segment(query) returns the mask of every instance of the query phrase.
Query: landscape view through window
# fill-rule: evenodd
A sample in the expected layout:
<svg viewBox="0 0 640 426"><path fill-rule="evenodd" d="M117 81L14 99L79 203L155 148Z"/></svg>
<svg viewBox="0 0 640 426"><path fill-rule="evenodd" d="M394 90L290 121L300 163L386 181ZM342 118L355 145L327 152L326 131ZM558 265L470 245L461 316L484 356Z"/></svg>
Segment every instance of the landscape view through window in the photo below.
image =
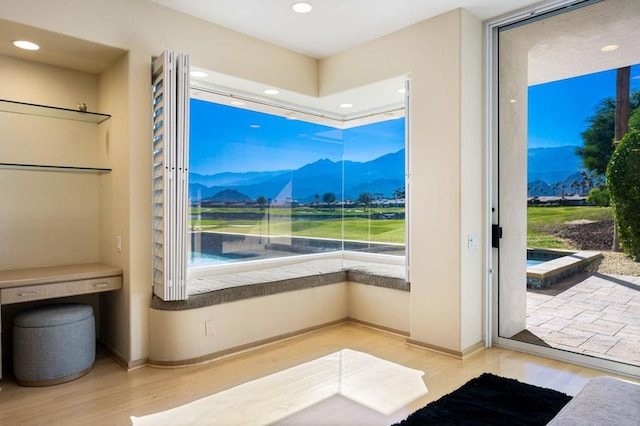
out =
<svg viewBox="0 0 640 426"><path fill-rule="evenodd" d="M189 173L190 216L190 267L318 253L351 251L403 256L405 251L405 131L404 117L343 129L200 100L191 99L191 110Z"/></svg>
<svg viewBox="0 0 640 426"><path fill-rule="evenodd" d="M528 132L527 265L526 329L512 336L516 340L632 366L640 364L640 349L637 332L640 322L637 309L640 268L640 193L640 80L640 66L635 65L529 87Z"/></svg>
<svg viewBox="0 0 640 426"><path fill-rule="evenodd" d="M616 88L616 69L533 86L529 86L528 164L528 247L600 250L611 250L613 242L613 216L605 180L605 172L608 161L614 149L614 119ZM633 65L630 74L630 127L640 127L640 65Z"/></svg>

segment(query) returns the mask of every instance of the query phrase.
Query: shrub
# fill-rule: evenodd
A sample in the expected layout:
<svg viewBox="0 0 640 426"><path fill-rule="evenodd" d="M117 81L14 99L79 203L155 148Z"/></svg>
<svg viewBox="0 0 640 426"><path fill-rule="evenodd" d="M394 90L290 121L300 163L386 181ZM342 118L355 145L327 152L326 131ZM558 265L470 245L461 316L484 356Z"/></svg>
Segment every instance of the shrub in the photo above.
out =
<svg viewBox="0 0 640 426"><path fill-rule="evenodd" d="M610 205L610 196L608 190L605 188L593 188L589 193L586 200L588 204L595 206L606 207Z"/></svg>
<svg viewBox="0 0 640 426"><path fill-rule="evenodd" d="M617 226L618 236L622 248L636 261L640 261L640 129L632 129L625 136L612 155L608 164L606 173L607 187L609 192Z"/></svg>

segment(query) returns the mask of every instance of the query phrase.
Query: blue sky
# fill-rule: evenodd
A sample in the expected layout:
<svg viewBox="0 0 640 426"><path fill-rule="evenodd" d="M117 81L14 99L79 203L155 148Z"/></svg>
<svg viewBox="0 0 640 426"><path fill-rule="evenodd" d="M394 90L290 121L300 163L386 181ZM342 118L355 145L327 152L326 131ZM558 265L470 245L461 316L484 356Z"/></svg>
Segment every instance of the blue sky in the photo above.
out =
<svg viewBox="0 0 640 426"><path fill-rule="evenodd" d="M191 99L190 172L208 175L225 172L267 171L296 169L320 159L339 161L343 158L347 160L365 162L404 148L404 118L344 130L232 107ZM615 96L615 70L602 72L529 87L529 111L528 138L529 148L582 145L580 134L589 125L585 120L594 115L599 100ZM640 65L634 65L631 71L631 91L640 90Z"/></svg>
<svg viewBox="0 0 640 426"><path fill-rule="evenodd" d="M615 97L615 90L616 70L611 70L529 87L529 103L528 144L529 148L550 147L569 145L581 146L583 144L580 133L586 129L589 124L585 120L594 115L597 106L600 100L609 97ZM634 65L631 69L631 91L640 90L640 65Z"/></svg>
<svg viewBox="0 0 640 426"><path fill-rule="evenodd" d="M190 153L190 172L206 175L227 172L267 171L294 169L321 159L339 161L343 158L354 161L368 161L388 153L397 151L404 148L404 119L391 120L366 126L343 130L297 120L288 120L282 117L191 99Z"/></svg>

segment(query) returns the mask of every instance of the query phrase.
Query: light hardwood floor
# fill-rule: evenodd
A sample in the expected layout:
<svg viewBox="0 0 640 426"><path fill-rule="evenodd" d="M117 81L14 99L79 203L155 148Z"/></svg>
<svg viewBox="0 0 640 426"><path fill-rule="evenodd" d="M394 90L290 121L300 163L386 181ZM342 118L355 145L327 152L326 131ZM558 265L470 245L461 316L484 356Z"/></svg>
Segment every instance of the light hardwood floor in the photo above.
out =
<svg viewBox="0 0 640 426"><path fill-rule="evenodd" d="M500 348L492 348L478 352L462 360L407 345L404 338L350 323L346 323L307 334L203 365L174 369L144 368L126 372L107 356L99 354L94 368L88 375L69 383L43 388L30 388L17 386L9 373L1 385L0 398L0 425L77 425L131 425L130 416L142 416L170 409L311 360L348 348L425 372L424 379L429 392L394 415L400 420L418 408L450 392L485 371L540 386L553 388L574 396L590 378L607 374L600 371ZM347 423L361 424L354 418Z"/></svg>

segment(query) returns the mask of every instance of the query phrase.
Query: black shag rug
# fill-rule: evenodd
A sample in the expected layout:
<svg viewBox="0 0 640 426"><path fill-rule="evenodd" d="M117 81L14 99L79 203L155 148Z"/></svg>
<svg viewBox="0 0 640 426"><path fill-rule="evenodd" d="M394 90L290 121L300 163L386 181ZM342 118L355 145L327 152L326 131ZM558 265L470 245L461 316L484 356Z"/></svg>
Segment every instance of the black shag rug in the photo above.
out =
<svg viewBox="0 0 640 426"><path fill-rule="evenodd" d="M399 426L436 425L545 425L571 400L570 396L557 391L520 382L516 380L497 376L489 373L485 373L480 376L471 380L455 391L429 404L413 413L406 419L395 425Z"/></svg>

